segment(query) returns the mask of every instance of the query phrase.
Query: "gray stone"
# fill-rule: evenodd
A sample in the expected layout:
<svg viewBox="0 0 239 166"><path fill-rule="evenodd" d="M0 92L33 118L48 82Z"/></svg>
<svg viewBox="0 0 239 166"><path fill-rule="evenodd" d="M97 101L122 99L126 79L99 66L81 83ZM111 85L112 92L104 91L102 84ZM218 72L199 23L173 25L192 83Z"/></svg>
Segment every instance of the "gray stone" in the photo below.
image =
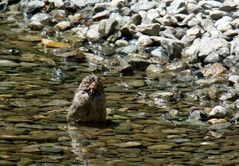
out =
<svg viewBox="0 0 239 166"><path fill-rule="evenodd" d="M118 13L114 13L110 14L110 15L109 19L116 20L118 23L116 28L119 29L123 27L126 23L130 21L131 18L126 16L122 16Z"/></svg>
<svg viewBox="0 0 239 166"><path fill-rule="evenodd" d="M159 13L158 9L151 9L147 11L147 18L152 21L156 18L160 16Z"/></svg>
<svg viewBox="0 0 239 166"><path fill-rule="evenodd" d="M222 3L218 1L213 1L201 0L203 1L199 1L198 6L203 7L201 8L207 9L218 8L222 6Z"/></svg>
<svg viewBox="0 0 239 166"><path fill-rule="evenodd" d="M219 54L215 52L210 53L204 60L204 63L213 63L221 61L220 60Z"/></svg>
<svg viewBox="0 0 239 166"><path fill-rule="evenodd" d="M201 7L196 4L198 3L194 4L196 3L190 3L190 1L187 5L187 11L190 13L197 13L201 10L203 9Z"/></svg>
<svg viewBox="0 0 239 166"><path fill-rule="evenodd" d="M235 91L237 94L238 96L239 94L239 83L235 83L234 85Z"/></svg>
<svg viewBox="0 0 239 166"><path fill-rule="evenodd" d="M131 24L137 25L141 24L142 19L141 15L137 14L136 14L132 16L130 21L128 22Z"/></svg>
<svg viewBox="0 0 239 166"><path fill-rule="evenodd" d="M21 10L28 12L30 12L44 7L45 5L45 3L43 1L39 0L21 0L20 2Z"/></svg>
<svg viewBox="0 0 239 166"><path fill-rule="evenodd" d="M137 27L133 24L127 24L121 28L121 31L124 36L132 36L136 34L137 33L136 28Z"/></svg>
<svg viewBox="0 0 239 166"><path fill-rule="evenodd" d="M58 8L60 8L64 6L64 2L61 0L49 0L50 3L54 3L54 6Z"/></svg>
<svg viewBox="0 0 239 166"><path fill-rule="evenodd" d="M122 75L126 76L124 75L133 75L134 71L133 72L133 67L131 65L127 64L125 65L121 65L119 69L119 71Z"/></svg>
<svg viewBox="0 0 239 166"><path fill-rule="evenodd" d="M191 111L189 116L188 119L191 120L200 120L200 121L204 119L206 119L207 115L206 114L203 110L195 110Z"/></svg>
<svg viewBox="0 0 239 166"><path fill-rule="evenodd" d="M186 25L190 25L188 23L193 19L195 19L195 14L191 13L192 14L187 15L183 20L181 23L177 23L182 26Z"/></svg>
<svg viewBox="0 0 239 166"><path fill-rule="evenodd" d="M233 38L234 39L230 42L231 48L231 53L237 55L235 56L239 56L239 37L237 37Z"/></svg>
<svg viewBox="0 0 239 166"><path fill-rule="evenodd" d="M216 52L221 48L227 47L225 48L228 49L229 45L229 44L225 39L216 37L203 37L202 39L198 39L194 40L193 44L189 47L184 50L184 55L191 57L196 54L200 57L205 57L209 55L211 53Z"/></svg>
<svg viewBox="0 0 239 166"><path fill-rule="evenodd" d="M201 29L199 27L195 26L196 27L193 27L187 30L186 34L189 36L193 36L198 37L201 35Z"/></svg>
<svg viewBox="0 0 239 166"><path fill-rule="evenodd" d="M201 21L197 18L192 18L192 19L188 21L187 25L191 27L198 25L200 25Z"/></svg>
<svg viewBox="0 0 239 166"><path fill-rule="evenodd" d="M136 29L138 31L144 34L146 34L152 36L158 36L161 29L161 28L160 24L154 23L156 24L152 24L142 25L142 24L137 26Z"/></svg>
<svg viewBox="0 0 239 166"><path fill-rule="evenodd" d="M136 70L145 71L146 69L150 64L149 60L147 59L142 58L139 54L134 54L130 55L130 57L128 63L132 65L133 69Z"/></svg>
<svg viewBox="0 0 239 166"><path fill-rule="evenodd" d="M167 103L171 102L173 99L174 94L175 93L166 91L160 92L162 91L158 91L151 93L149 97L152 98L153 101L155 105L160 106L165 105Z"/></svg>
<svg viewBox="0 0 239 166"><path fill-rule="evenodd" d="M116 52L126 54L128 54L136 52L138 49L139 48L135 45L130 45L122 47L116 49Z"/></svg>
<svg viewBox="0 0 239 166"><path fill-rule="evenodd" d="M181 40L182 43L183 41L184 45L191 45L196 38L195 36L189 36L185 35Z"/></svg>
<svg viewBox="0 0 239 166"><path fill-rule="evenodd" d="M69 15L68 17L71 23L74 24L79 22L81 22L79 21L83 19L83 15L81 13L77 13L73 15Z"/></svg>
<svg viewBox="0 0 239 166"><path fill-rule="evenodd" d="M210 17L215 20L217 20L223 17L224 15L225 17L228 13L223 11L217 10L213 10L209 12Z"/></svg>
<svg viewBox="0 0 239 166"><path fill-rule="evenodd" d="M172 149L174 147L172 145L168 145L163 144L159 145L152 145L147 147L148 150L153 151L161 151L159 152Z"/></svg>
<svg viewBox="0 0 239 166"><path fill-rule="evenodd" d="M223 33L225 35L231 39L236 36L238 36L239 32L239 29L231 29L227 30L227 31Z"/></svg>
<svg viewBox="0 0 239 166"><path fill-rule="evenodd" d="M0 67L14 67L18 66L18 64L12 61L8 60L0 60Z"/></svg>
<svg viewBox="0 0 239 166"><path fill-rule="evenodd" d="M89 28L89 29L86 34L86 37L90 39L98 40L100 37L100 33L98 32L99 26L98 24L94 24L96 25L91 25Z"/></svg>
<svg viewBox="0 0 239 166"><path fill-rule="evenodd" d="M103 19L105 20L101 20L99 24L99 27L98 32L99 32L101 37L106 37L112 34L112 33L115 29L116 25L117 27L118 22L116 20L110 19Z"/></svg>
<svg viewBox="0 0 239 166"><path fill-rule="evenodd" d="M32 21L30 22L35 22L35 21L39 22L44 25L48 24L49 20L50 22L51 16L49 14L45 13L39 13L35 14L34 16L32 16L30 20Z"/></svg>
<svg viewBox="0 0 239 166"><path fill-rule="evenodd" d="M175 25L177 24L177 20L174 15L168 14L167 14L163 17L162 22L162 24L166 26L170 26Z"/></svg>
<svg viewBox="0 0 239 166"><path fill-rule="evenodd" d="M238 5L238 1L231 2L229 1L225 1L221 6L219 9L219 10L227 12L230 12L237 9Z"/></svg>
<svg viewBox="0 0 239 166"><path fill-rule="evenodd" d="M122 31L123 35L130 36L132 36L136 34L136 30L134 29L136 29L136 25L142 24L141 23L142 19L141 15L137 14L136 14L132 16L131 20L129 20L121 29L121 33Z"/></svg>
<svg viewBox="0 0 239 166"><path fill-rule="evenodd" d="M217 29L223 32L227 31L231 29L232 29L231 23L232 19L232 18L228 16L225 16L215 22L215 25Z"/></svg>
<svg viewBox="0 0 239 166"><path fill-rule="evenodd" d="M152 50L150 54L155 57L157 57L163 60L168 61L169 60L169 56L167 56L162 48L157 48L153 50L153 52Z"/></svg>
<svg viewBox="0 0 239 166"><path fill-rule="evenodd" d="M187 69L188 67L187 63L183 61L174 61L176 62L167 63L165 66L165 70L172 71L181 71Z"/></svg>
<svg viewBox="0 0 239 166"><path fill-rule="evenodd" d="M176 14L182 12L186 10L186 4L184 0L175 0L169 5L171 6L167 7L167 11L172 14Z"/></svg>
<svg viewBox="0 0 239 166"><path fill-rule="evenodd" d="M69 29L71 27L71 23L68 21L62 21L58 23L55 25L56 28L62 31Z"/></svg>
<svg viewBox="0 0 239 166"><path fill-rule="evenodd" d="M128 46L129 44L130 43L126 40L120 39L121 40L117 40L115 43L116 46L119 47Z"/></svg>
<svg viewBox="0 0 239 166"><path fill-rule="evenodd" d="M230 75L228 79L229 81L235 83L233 84L239 83L239 75L232 74L234 75Z"/></svg>
<svg viewBox="0 0 239 166"><path fill-rule="evenodd" d="M52 20L53 22L62 21L66 18L66 11L64 10L52 10L50 14L51 14L52 18Z"/></svg>
<svg viewBox="0 0 239 166"><path fill-rule="evenodd" d="M164 70L161 65L153 64L152 64L148 66L146 70L146 73L148 77L156 78L160 78L160 75Z"/></svg>
<svg viewBox="0 0 239 166"><path fill-rule="evenodd" d="M98 13L92 17L94 21L95 20L101 20L109 17L109 13L110 14L108 10L104 10L104 11Z"/></svg>
<svg viewBox="0 0 239 166"><path fill-rule="evenodd" d="M236 97L237 99L238 93L237 95L238 91L233 89L230 89L226 92L221 94L219 98L219 100L223 101L234 100Z"/></svg>
<svg viewBox="0 0 239 166"><path fill-rule="evenodd" d="M145 10L143 11L148 10L154 8L156 6L157 2L146 2L144 3L135 3L131 6L131 10L136 13L137 13L142 10Z"/></svg>
<svg viewBox="0 0 239 166"><path fill-rule="evenodd" d="M239 99L238 99L234 102L236 107L238 110L239 108Z"/></svg>
<svg viewBox="0 0 239 166"><path fill-rule="evenodd" d="M128 141L130 142L118 143L120 144L115 144L115 146L122 148L129 148L138 147L142 145L142 143L141 142L133 141Z"/></svg>
<svg viewBox="0 0 239 166"><path fill-rule="evenodd" d="M42 25L41 22L37 21L32 21L34 22L30 22L28 25L28 27L32 30L42 30L44 27L43 23Z"/></svg>
<svg viewBox="0 0 239 166"><path fill-rule="evenodd" d="M210 118L224 118L226 116L227 112L226 108L220 105L216 105L218 106L213 107L211 111L210 111L208 115L209 115Z"/></svg>
<svg viewBox="0 0 239 166"><path fill-rule="evenodd" d="M84 28L85 27L80 27L76 29L75 30L76 35L80 40L84 41L85 38L88 30L90 30L86 27ZM95 33L98 34L96 35L98 39L99 38L98 27L98 26L94 28L96 29L93 28ZM75 28L70 29L73 31L74 29ZM91 35L91 33L88 34ZM91 29L91 26L90 27ZM89 37L90 39L90 36Z"/></svg>
<svg viewBox="0 0 239 166"><path fill-rule="evenodd" d="M89 53L85 53L86 57L86 58L90 63L95 64L102 64L104 59L104 58L98 55L93 54Z"/></svg>
<svg viewBox="0 0 239 166"><path fill-rule="evenodd" d="M141 11L138 13L142 18L141 24L148 24L152 23L152 19L151 21L147 16L147 12L145 11Z"/></svg>
<svg viewBox="0 0 239 166"><path fill-rule="evenodd" d="M181 58L183 47L184 49L184 44L180 41L176 39L170 39L162 37L152 36L151 38L154 42L156 44L160 45L164 51L169 57L171 59L177 58Z"/></svg>
<svg viewBox="0 0 239 166"><path fill-rule="evenodd" d="M148 35L141 35L138 39L138 45L144 47L151 45L153 42Z"/></svg>

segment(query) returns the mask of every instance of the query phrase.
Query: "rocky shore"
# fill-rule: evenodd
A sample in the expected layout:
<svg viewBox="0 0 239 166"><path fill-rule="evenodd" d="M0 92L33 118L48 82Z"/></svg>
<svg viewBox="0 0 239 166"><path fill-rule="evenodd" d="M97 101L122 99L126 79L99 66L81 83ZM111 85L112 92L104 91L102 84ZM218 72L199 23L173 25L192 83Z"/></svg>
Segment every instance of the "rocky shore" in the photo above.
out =
<svg viewBox="0 0 239 166"><path fill-rule="evenodd" d="M48 51L58 56L63 56L66 60L80 63L86 61L90 62L92 70L98 70L115 72L124 75L134 75L136 71L144 72L147 77L158 80L163 79L166 75L172 77L172 83L176 80L182 80L196 87L193 91L158 91L148 94L146 98L141 96L139 102L160 107L166 103L175 102L179 100L190 101L199 103L198 107L195 106L188 110L188 119L193 121L197 120L212 124L222 124L230 122L231 118L234 117L233 122L238 119L234 116L237 112L239 108L239 28L239 2L235 0L158 0L149 1L145 0L133 1L121 0L106 1L102 0L77 1L71 0L66 1L58 0L50 0L46 1L34 0L7 0L0 3L1 16L5 15L7 20L16 21L16 16L22 15L24 16L20 24L27 34L32 35L29 41L38 41L50 50ZM176 115L181 110L169 110L170 117ZM33 39L33 35L41 37ZM214 103L209 108L210 103Z"/></svg>

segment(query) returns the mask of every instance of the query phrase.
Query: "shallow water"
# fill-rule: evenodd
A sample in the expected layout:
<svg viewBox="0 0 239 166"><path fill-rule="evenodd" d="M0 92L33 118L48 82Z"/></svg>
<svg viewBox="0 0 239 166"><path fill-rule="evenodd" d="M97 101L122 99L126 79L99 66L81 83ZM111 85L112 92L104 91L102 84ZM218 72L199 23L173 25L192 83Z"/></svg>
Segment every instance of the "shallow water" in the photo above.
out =
<svg viewBox="0 0 239 166"><path fill-rule="evenodd" d="M0 165L30 165L34 166L43 165L133 165L163 165L167 164L176 165L235 165L239 163L239 156L238 127L229 125L224 127L219 125L210 126L205 123L193 123L187 120L189 110L192 106L199 107L209 106L214 103L210 101L206 103L190 102L183 98L173 96L173 100L166 98L155 102L150 97L155 91L164 92L173 92L177 94L189 92L200 87L195 85L189 75L182 73L166 74L159 80L153 80L146 77L145 73L135 72L134 76L122 76L114 72L98 70L93 72L102 77L105 87L107 103L108 121L106 126L83 126L76 128L68 127L66 120L67 109L71 102L74 91L83 77L93 71L88 63L76 63L66 62L64 58L51 55L49 50L44 50L43 46L36 41L23 41L24 32L16 25L7 21L1 21L0 26L0 81ZM174 112L170 110L179 110Z"/></svg>

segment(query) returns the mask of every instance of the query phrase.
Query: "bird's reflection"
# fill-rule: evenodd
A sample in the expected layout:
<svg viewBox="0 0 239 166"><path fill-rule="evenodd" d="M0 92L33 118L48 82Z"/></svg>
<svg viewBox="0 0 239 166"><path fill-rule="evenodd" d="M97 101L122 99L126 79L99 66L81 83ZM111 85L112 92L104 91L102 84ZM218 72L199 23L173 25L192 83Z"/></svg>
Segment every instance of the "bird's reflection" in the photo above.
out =
<svg viewBox="0 0 239 166"><path fill-rule="evenodd" d="M94 124L88 125L82 124L72 125L68 123L68 132L71 138L71 140L72 152L77 156L76 159L82 162L81 164L85 166L90 166L94 165L94 161L97 161L96 156L100 153L104 153L102 152L107 151L105 142L101 139L99 139L100 136L104 136L108 135L105 133L113 132L112 126L113 127L115 127L111 124L112 125L107 125L107 123L101 124Z"/></svg>
<svg viewBox="0 0 239 166"><path fill-rule="evenodd" d="M68 132L71 138L71 140L72 152L77 156L77 160L78 160L82 161L84 166L86 166L90 165L89 161L88 160L87 154L85 153L84 148L86 148L89 143L89 139L88 141L87 139L84 135L80 128L79 128L68 126Z"/></svg>

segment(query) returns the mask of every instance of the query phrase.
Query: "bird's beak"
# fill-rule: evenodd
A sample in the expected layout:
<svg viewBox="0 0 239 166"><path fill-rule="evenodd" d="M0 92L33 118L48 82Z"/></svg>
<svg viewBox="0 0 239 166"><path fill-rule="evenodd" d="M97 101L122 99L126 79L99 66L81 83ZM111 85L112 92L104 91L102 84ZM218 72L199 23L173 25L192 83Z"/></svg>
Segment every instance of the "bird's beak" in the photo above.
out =
<svg viewBox="0 0 239 166"><path fill-rule="evenodd" d="M90 93L94 93L95 92L97 88L97 84L94 82L89 85Z"/></svg>

